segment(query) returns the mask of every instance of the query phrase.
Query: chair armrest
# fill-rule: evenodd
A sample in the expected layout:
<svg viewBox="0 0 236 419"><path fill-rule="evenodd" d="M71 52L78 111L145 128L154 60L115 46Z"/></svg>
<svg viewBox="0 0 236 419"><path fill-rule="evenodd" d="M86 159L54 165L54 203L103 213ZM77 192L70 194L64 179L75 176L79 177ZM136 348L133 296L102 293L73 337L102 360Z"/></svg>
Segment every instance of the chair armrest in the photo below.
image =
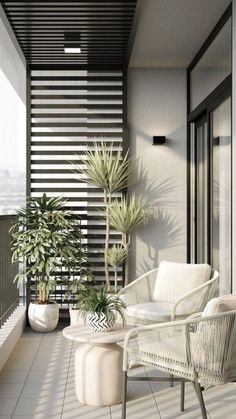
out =
<svg viewBox="0 0 236 419"><path fill-rule="evenodd" d="M141 326L132 329L125 335L124 344L123 369L125 371L135 365L148 365L150 360L151 365L158 367L166 362L171 366L180 363L181 365L189 368L190 374L193 369L202 374L200 379L204 385L204 380L210 383L213 378L211 375L215 368L217 373L215 378L222 373L222 366L226 367L225 374L229 374L228 366L232 364L232 354L234 350L236 314L236 310L231 311L209 316L202 317L195 319L188 319L163 323ZM205 372L209 369L209 374L204 377Z"/></svg>
<svg viewBox="0 0 236 419"><path fill-rule="evenodd" d="M120 290L119 295L123 298L127 305L139 304L151 301L155 284L156 278L153 274L158 271L158 267L149 271L138 278Z"/></svg>
<svg viewBox="0 0 236 419"><path fill-rule="evenodd" d="M139 326L134 328L127 332L124 339L123 348L123 370L126 372L130 363L130 357L132 357L132 353L142 353L142 350L145 345L145 336L149 345L151 341L152 351L148 347L147 352L155 351L155 341L161 341L161 335L167 335L172 336L182 328L184 331L184 337L185 335L185 329L187 324L186 320L182 320L178 321L175 321L163 323L158 323L149 325ZM151 338L149 337L151 333ZM196 320L193 321L196 322ZM157 350L158 353L158 347Z"/></svg>
<svg viewBox="0 0 236 419"><path fill-rule="evenodd" d="M175 320L177 309L181 303L182 304L185 301L189 303L191 296L195 301L199 301L199 305L196 310L195 310L188 312L182 314L186 314L190 315L194 313L195 312L202 312L206 304L210 299L213 293L214 286L219 277L217 273L213 278L196 288L190 292L185 294L182 298L177 301L174 306L172 311L171 318L172 321Z"/></svg>

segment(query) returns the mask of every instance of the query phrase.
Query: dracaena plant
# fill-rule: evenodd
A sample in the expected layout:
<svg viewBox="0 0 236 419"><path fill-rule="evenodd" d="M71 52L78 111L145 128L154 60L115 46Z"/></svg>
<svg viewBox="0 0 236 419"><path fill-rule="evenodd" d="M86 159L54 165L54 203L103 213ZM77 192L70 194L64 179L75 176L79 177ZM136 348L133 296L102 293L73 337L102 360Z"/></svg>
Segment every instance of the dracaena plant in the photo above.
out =
<svg viewBox="0 0 236 419"><path fill-rule="evenodd" d="M120 146L117 151L113 146L108 147L104 142L98 143L95 142L92 150L86 151L84 155L83 167L73 164L73 172L80 176L80 180L97 187L103 190L103 196L105 209L106 229L105 237L104 256L105 256L109 248L110 225L109 210L112 200L112 195L117 192L123 191L134 179L134 170L135 162L128 157L128 151L124 156ZM105 276L107 288L110 289L109 267L107 258L104 257Z"/></svg>
<svg viewBox="0 0 236 419"><path fill-rule="evenodd" d="M128 276L129 272L129 254L131 233L135 230L142 225L146 224L153 215L153 209L147 208L145 200L135 197L135 194L130 197L124 197L120 200L115 200L112 204L109 209L109 222L114 228L122 233L122 243L126 254L125 261L125 285L127 285L129 280Z"/></svg>
<svg viewBox="0 0 236 419"><path fill-rule="evenodd" d="M64 295L64 300L68 301L73 303L73 308L75 309L77 303L81 297L82 297L86 294L88 289L93 285L95 285L94 275L92 274L87 265L82 265L80 268L80 272L79 277L75 275L72 279L68 277L68 279L64 282L67 286L67 290Z"/></svg>
<svg viewBox="0 0 236 419"><path fill-rule="evenodd" d="M37 298L39 303L48 303L50 294L55 288L57 280L60 276L62 270L68 271L69 274L73 275L79 271L80 267L86 263L86 248L84 244L79 222L71 212L64 209L66 201L63 197L56 197L50 198L44 193L41 198L30 198L27 203L26 208L20 209L17 213L17 222L11 227L12 245L12 260L15 262L20 262L20 270L15 279L20 283L23 281L30 281L30 285L35 284L36 288Z"/></svg>
<svg viewBox="0 0 236 419"><path fill-rule="evenodd" d="M115 282L114 289L115 293L117 292L118 288L118 274L119 266L126 260L127 256L127 252L123 245L113 245L112 247L108 249L105 255L105 257L109 265L113 267L114 273L114 284Z"/></svg>

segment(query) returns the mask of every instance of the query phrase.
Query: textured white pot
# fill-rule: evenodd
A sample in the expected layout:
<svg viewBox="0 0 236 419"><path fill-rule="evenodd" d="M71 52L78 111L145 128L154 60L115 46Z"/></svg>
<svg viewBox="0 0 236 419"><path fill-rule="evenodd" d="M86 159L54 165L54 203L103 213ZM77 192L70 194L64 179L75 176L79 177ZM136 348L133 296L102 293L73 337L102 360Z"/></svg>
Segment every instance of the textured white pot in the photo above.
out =
<svg viewBox="0 0 236 419"><path fill-rule="evenodd" d="M80 315L80 310L76 309L72 309L71 306L69 310L70 318L70 325L72 326L76 326L76 325L80 326L82 325L86 325L86 318Z"/></svg>
<svg viewBox="0 0 236 419"><path fill-rule="evenodd" d="M56 327L58 323L59 317L59 309L58 304L54 302L50 304L39 304L31 302L29 306L28 312L28 316L30 325L34 331L41 332L49 332L53 331Z"/></svg>

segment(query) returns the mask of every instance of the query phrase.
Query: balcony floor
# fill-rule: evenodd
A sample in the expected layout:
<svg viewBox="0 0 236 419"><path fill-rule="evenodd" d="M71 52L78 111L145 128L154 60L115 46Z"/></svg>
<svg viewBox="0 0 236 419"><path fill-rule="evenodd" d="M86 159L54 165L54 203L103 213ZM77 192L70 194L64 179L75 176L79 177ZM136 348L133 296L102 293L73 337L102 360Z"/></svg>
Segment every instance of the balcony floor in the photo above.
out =
<svg viewBox="0 0 236 419"><path fill-rule="evenodd" d="M38 334L27 329L4 368L0 373L0 419L17 418L34 418L39 419L53 418L70 419L74 418L95 419L121 419L121 405L101 408L88 407L79 403L76 398L74 392L73 364L75 344L63 338L61 328L50 334ZM200 419L201 415L196 396L191 384L186 385L186 413L179 413L179 384L170 389L169 384L133 382L129 384L127 414L127 419L142 419L146 417L150 419ZM228 384L210 389L204 392L209 418L214 419L234 419L236 415L236 384ZM132 371L136 374L154 375L156 372L146 369Z"/></svg>

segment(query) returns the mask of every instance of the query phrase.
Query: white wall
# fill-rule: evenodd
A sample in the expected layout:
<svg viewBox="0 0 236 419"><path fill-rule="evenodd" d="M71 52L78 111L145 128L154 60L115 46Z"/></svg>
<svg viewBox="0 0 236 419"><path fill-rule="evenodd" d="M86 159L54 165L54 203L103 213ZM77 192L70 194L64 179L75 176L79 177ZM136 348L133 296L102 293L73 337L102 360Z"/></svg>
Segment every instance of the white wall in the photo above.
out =
<svg viewBox="0 0 236 419"><path fill-rule="evenodd" d="M159 215L157 221L153 221L133 235L131 247L131 270L130 281L144 272L157 266L162 259L186 262L186 70L176 69L130 69L128 75L128 118L129 138L132 156L140 157L140 162L144 172L144 178L138 182L134 189L137 194L141 194L146 198L149 205L153 206L159 210ZM165 135L168 143L164 146L152 146L152 139L153 135Z"/></svg>
<svg viewBox="0 0 236 419"><path fill-rule="evenodd" d="M26 64L22 53L0 5L0 214L13 213L15 209L24 203L26 194Z"/></svg>

